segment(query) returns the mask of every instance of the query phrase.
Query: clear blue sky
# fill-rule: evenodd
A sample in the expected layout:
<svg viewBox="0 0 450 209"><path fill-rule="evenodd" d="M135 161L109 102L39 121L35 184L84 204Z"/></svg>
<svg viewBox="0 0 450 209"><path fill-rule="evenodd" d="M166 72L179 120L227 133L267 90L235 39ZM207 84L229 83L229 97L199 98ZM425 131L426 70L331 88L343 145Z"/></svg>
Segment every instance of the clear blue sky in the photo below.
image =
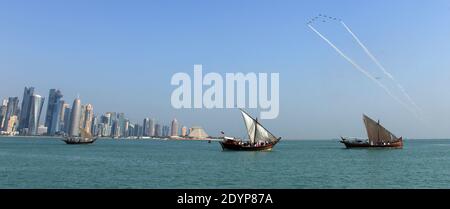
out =
<svg viewBox="0 0 450 209"><path fill-rule="evenodd" d="M175 116L183 124L204 126L212 136L221 130L240 136L244 135L240 116L237 110L174 110L170 104L170 95L174 87L170 85L170 77L177 72L192 72L194 64L203 64L204 72L280 72L280 114L277 119L262 121L275 134L286 138L307 139L335 138L341 135L365 136L361 115L365 113L379 120L396 134L414 138L450 138L450 2L445 0L425 1L330 1L183 1L94 1L90 0L62 1L0 1L0 97L22 96L24 86L34 86L41 95L48 97L49 88L59 88L70 103L79 92L83 103L92 103L97 114L107 111L125 112L132 121L140 121L145 117L153 117L167 123ZM423 110L423 121L419 120L343 59L305 25L308 19L320 13L342 18L404 87ZM359 63L378 76L382 75L340 25L326 22L315 26ZM258 110L249 110L254 115Z"/></svg>

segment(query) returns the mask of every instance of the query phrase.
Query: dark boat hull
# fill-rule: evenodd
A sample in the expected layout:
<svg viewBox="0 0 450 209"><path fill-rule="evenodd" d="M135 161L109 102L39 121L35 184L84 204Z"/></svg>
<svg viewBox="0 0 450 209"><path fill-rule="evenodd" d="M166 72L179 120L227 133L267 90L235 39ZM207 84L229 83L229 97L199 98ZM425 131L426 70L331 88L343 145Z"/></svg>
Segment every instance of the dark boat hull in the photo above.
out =
<svg viewBox="0 0 450 209"><path fill-rule="evenodd" d="M64 139L63 141L67 144L73 145L80 144L91 144L95 142L97 140L95 139L87 141L76 141Z"/></svg>
<svg viewBox="0 0 450 209"><path fill-rule="evenodd" d="M276 144L277 144L279 140L275 142L267 144L267 145L256 146L252 146L240 144L236 141L231 140L221 141L220 143L223 149L223 150L242 151L271 151Z"/></svg>
<svg viewBox="0 0 450 209"><path fill-rule="evenodd" d="M398 141L387 144L374 144L372 145L368 143L357 143L349 141L343 140L340 142L343 143L346 147L347 148L402 148L403 146L403 140L400 138Z"/></svg>

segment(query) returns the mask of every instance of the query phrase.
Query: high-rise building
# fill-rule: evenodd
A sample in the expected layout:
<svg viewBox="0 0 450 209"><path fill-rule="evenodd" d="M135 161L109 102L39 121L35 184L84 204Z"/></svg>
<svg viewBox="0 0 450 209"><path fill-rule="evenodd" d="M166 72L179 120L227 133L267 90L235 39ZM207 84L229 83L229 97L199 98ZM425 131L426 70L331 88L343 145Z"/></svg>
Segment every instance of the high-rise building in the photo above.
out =
<svg viewBox="0 0 450 209"><path fill-rule="evenodd" d="M156 136L155 130L156 126L155 128L155 123L154 119L150 119L149 121L149 125L147 126L149 126L148 130L149 134L147 135L152 136Z"/></svg>
<svg viewBox="0 0 450 209"><path fill-rule="evenodd" d="M102 132L102 136L111 136L112 126L111 113L106 113L102 116L101 117L101 123L104 124L103 130Z"/></svg>
<svg viewBox="0 0 450 209"><path fill-rule="evenodd" d="M79 129L84 129L85 125L85 118L86 114L85 116L86 107L85 105L81 105L80 112L79 127Z"/></svg>
<svg viewBox="0 0 450 209"><path fill-rule="evenodd" d="M144 136L143 135L143 126L139 125L140 124L135 124L135 136L140 137Z"/></svg>
<svg viewBox="0 0 450 209"><path fill-rule="evenodd" d="M168 137L169 136L170 128L168 125L164 125L162 128L162 136L164 137Z"/></svg>
<svg viewBox="0 0 450 209"><path fill-rule="evenodd" d="M50 126L47 127L47 134L52 136L54 135L61 130L61 118L60 118L62 114L60 113L63 111L64 103L66 103L62 100L58 100L57 102L52 108L53 113L51 115ZM50 109L46 110L49 111L49 110ZM48 117L48 114L47 115Z"/></svg>
<svg viewBox="0 0 450 209"><path fill-rule="evenodd" d="M59 131L64 132L66 132L66 126L65 122L66 117L67 109L70 109L69 104L64 101L62 101L61 104L59 119ZM70 116L70 113L69 114Z"/></svg>
<svg viewBox="0 0 450 209"><path fill-rule="evenodd" d="M63 100L61 100L61 110L59 114L61 115L59 117L61 122L63 123L64 121L63 122L65 114L65 109L68 108L69 108L69 104Z"/></svg>
<svg viewBox="0 0 450 209"><path fill-rule="evenodd" d="M111 114L109 113L105 113L105 114L101 116L101 118L100 122L106 124L110 124L111 120Z"/></svg>
<svg viewBox="0 0 450 209"><path fill-rule="evenodd" d="M84 118L84 120L82 128L88 133L92 133L92 123L94 115L93 106L91 104L87 104L85 107L84 114L83 120Z"/></svg>
<svg viewBox="0 0 450 209"><path fill-rule="evenodd" d="M12 116L11 116L7 122L6 129L7 130L5 130L7 134L14 134L17 124L17 117L18 116L14 115Z"/></svg>
<svg viewBox="0 0 450 209"><path fill-rule="evenodd" d="M65 133L69 133L69 130L71 126L71 113L72 109L70 107L66 107L64 110L64 125L63 129Z"/></svg>
<svg viewBox="0 0 450 209"><path fill-rule="evenodd" d="M59 122L59 118L59 116L54 116L55 114L59 114L60 112L61 102L60 104L61 99L63 96L60 90L52 89L50 89L49 93L47 109L44 126L48 128L48 133L53 133L53 134L57 131L53 128L56 127L58 122ZM54 119L58 120L58 121L54 121L53 119Z"/></svg>
<svg viewBox="0 0 450 209"><path fill-rule="evenodd" d="M112 127L114 121L117 120L117 113L115 112L109 112L110 116L110 123Z"/></svg>
<svg viewBox="0 0 450 209"><path fill-rule="evenodd" d="M98 118L95 114L92 119L91 126L91 131L92 135L97 136L99 135L98 128Z"/></svg>
<svg viewBox="0 0 450 209"><path fill-rule="evenodd" d="M72 107L71 115L70 120L70 125L68 133L71 136L78 136L79 134L80 115L81 113L81 102L79 98L78 98L74 100Z"/></svg>
<svg viewBox="0 0 450 209"><path fill-rule="evenodd" d="M162 136L162 132L161 128L162 128L160 124L156 123L154 127L154 131L155 131L153 136L159 137Z"/></svg>
<svg viewBox="0 0 450 209"><path fill-rule="evenodd" d="M40 118L44 101L45 99L39 95L33 94L35 95L32 95L30 103L31 103L30 108L30 113L28 125L28 135L36 135L38 134L38 130Z"/></svg>
<svg viewBox="0 0 450 209"><path fill-rule="evenodd" d="M113 124L112 127L112 136L117 138L120 137L120 126L118 120L114 120L112 124Z"/></svg>
<svg viewBox="0 0 450 209"><path fill-rule="evenodd" d="M18 97L9 97L8 99L5 116L5 120L8 121L9 121L10 117L17 115L18 111L18 104L19 100ZM8 122L4 128L4 130L8 129L9 124Z"/></svg>
<svg viewBox="0 0 450 209"><path fill-rule="evenodd" d="M119 131L120 136L125 136L126 130L126 121L125 114L123 113L118 113L117 115L117 119L119 124L120 132Z"/></svg>
<svg viewBox="0 0 450 209"><path fill-rule="evenodd" d="M150 126L149 125L150 119L149 118L145 118L143 122L143 136L150 136L149 129Z"/></svg>
<svg viewBox="0 0 450 209"><path fill-rule="evenodd" d="M187 135L187 127L185 126L183 126L181 130L181 135L182 137L186 137Z"/></svg>
<svg viewBox="0 0 450 209"><path fill-rule="evenodd" d="M6 104L4 103L3 102L1 106L0 107L0 131L4 129L3 128L8 121L6 119L7 101Z"/></svg>
<svg viewBox="0 0 450 209"><path fill-rule="evenodd" d="M127 137L131 137L135 136L135 125L132 123L128 121L127 124Z"/></svg>
<svg viewBox="0 0 450 209"><path fill-rule="evenodd" d="M171 126L171 136L178 136L178 122L176 118L175 117L172 121Z"/></svg>
<svg viewBox="0 0 450 209"><path fill-rule="evenodd" d="M23 130L21 129L28 128L29 118L30 114L31 102L32 96L34 93L34 87L25 87L23 95L21 109L21 113L19 119L19 124L18 128L20 132L21 131Z"/></svg>
<svg viewBox="0 0 450 209"><path fill-rule="evenodd" d="M125 137L128 137L129 135L129 126L130 122L127 120L125 120L125 124L124 126L125 130L122 132L124 134L121 136Z"/></svg>
<svg viewBox="0 0 450 209"><path fill-rule="evenodd" d="M106 135L106 131L105 124L103 123L99 123L97 129L98 129L98 133L97 136L99 136L104 137L108 135Z"/></svg>

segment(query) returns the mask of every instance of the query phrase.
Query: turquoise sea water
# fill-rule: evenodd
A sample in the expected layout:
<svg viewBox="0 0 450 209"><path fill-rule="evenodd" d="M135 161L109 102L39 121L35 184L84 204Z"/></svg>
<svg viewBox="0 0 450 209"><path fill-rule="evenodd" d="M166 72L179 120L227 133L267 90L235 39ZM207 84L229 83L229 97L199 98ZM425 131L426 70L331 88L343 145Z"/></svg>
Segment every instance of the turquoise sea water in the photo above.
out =
<svg viewBox="0 0 450 209"><path fill-rule="evenodd" d="M102 139L91 145L67 145L55 138L38 138L0 137L0 188L450 188L450 140L406 140L404 149L345 149L337 140L303 141L282 140L272 152L244 152L222 151L218 142L182 141L131 140L114 140Z"/></svg>

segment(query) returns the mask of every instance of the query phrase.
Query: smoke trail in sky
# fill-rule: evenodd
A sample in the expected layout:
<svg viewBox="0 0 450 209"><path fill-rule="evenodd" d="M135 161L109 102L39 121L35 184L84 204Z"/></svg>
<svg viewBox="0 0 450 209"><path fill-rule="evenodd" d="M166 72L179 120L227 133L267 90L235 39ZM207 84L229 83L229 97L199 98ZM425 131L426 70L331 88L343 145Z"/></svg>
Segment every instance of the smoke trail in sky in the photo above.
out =
<svg viewBox="0 0 450 209"><path fill-rule="evenodd" d="M368 49L352 31L343 21L340 21L341 23L344 27L352 36L365 52L372 60L383 72L383 73L393 81L408 100L419 112L422 112L420 108L418 106L412 99L400 83L396 81L394 77L388 72L378 60Z"/></svg>
<svg viewBox="0 0 450 209"><path fill-rule="evenodd" d="M358 70L374 82L380 87L390 96L395 100L405 107L408 111L412 112L415 116L419 117L416 112L412 109L405 103L393 94L390 90L367 71L360 66L354 61L350 58L337 47L329 40L318 31L310 24L307 25L320 37L332 47L337 52L345 59L349 62Z"/></svg>

